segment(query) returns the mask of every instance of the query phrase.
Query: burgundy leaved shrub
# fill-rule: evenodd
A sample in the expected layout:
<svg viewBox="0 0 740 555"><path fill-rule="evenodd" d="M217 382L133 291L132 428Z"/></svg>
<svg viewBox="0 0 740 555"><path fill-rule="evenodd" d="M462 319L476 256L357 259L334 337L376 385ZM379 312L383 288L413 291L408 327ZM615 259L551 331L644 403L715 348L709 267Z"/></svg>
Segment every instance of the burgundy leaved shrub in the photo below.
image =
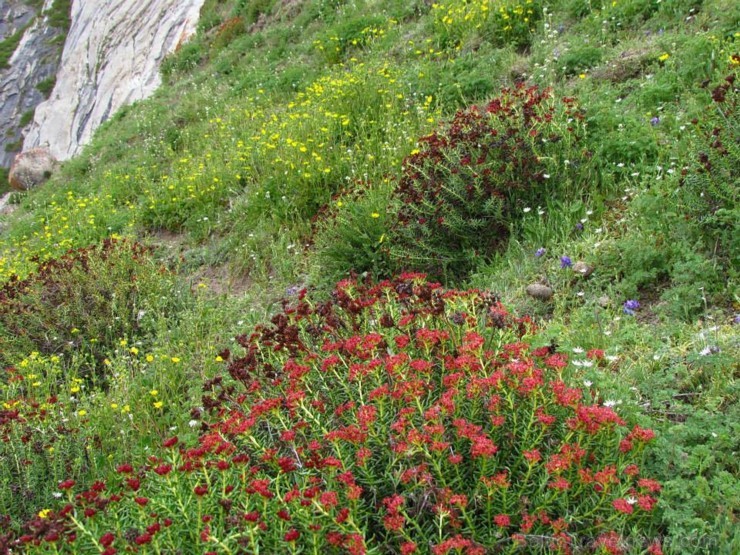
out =
<svg viewBox="0 0 740 555"><path fill-rule="evenodd" d="M583 116L573 98L555 99L551 90L520 84L512 88L503 89L500 95L484 106L474 106L457 114L432 134L420 139L418 149L404 161L402 174L395 195L397 205L394 235L394 254L401 267L419 269L440 277L464 277L481 258L488 257L506 242L512 225L524 207L543 204L547 198L577 194L577 176L590 157L579 145L584 132Z"/></svg>
<svg viewBox="0 0 740 555"><path fill-rule="evenodd" d="M139 243L126 240L107 239L100 244L70 251L60 257L40 262L36 270L24 279L14 277L0 287L0 364L12 365L34 351L47 355L76 356L90 355L92 361L100 363L121 338L134 338L144 335L147 321L151 320L155 306L163 308L165 295L172 292L173 277L154 261L150 248Z"/></svg>

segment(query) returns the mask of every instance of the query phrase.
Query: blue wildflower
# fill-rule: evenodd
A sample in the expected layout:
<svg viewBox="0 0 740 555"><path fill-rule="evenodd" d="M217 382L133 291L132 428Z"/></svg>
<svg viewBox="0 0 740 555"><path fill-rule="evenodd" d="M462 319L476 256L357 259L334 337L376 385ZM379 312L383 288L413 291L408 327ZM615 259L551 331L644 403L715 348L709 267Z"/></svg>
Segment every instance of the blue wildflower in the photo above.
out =
<svg viewBox="0 0 740 555"><path fill-rule="evenodd" d="M655 117L651 118L650 122L652 126L656 126L660 124L660 118L657 116L653 116Z"/></svg>
<svg viewBox="0 0 740 555"><path fill-rule="evenodd" d="M636 310L640 308L640 303L636 300L627 300L623 305L623 309L624 313L630 315L634 315Z"/></svg>
<svg viewBox="0 0 740 555"><path fill-rule="evenodd" d="M538 248L535 253L535 257L539 258L543 256L546 252L546 249L543 247L539 248Z"/></svg>
<svg viewBox="0 0 740 555"><path fill-rule="evenodd" d="M560 257L561 269L568 268L572 266L572 261L570 257L568 256L564 256Z"/></svg>

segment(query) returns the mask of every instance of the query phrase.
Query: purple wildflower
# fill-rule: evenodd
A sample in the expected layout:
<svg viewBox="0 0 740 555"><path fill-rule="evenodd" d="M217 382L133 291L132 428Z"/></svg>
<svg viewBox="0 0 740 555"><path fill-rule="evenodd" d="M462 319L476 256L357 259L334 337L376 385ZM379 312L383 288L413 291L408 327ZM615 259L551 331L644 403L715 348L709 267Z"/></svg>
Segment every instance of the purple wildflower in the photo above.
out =
<svg viewBox="0 0 740 555"><path fill-rule="evenodd" d="M655 117L651 118L650 122L652 126L656 126L660 124L660 118L657 116L653 116Z"/></svg>
<svg viewBox="0 0 740 555"><path fill-rule="evenodd" d="M543 247L541 247L537 249L535 253L535 257L539 258L543 256L546 253L546 249Z"/></svg>
<svg viewBox="0 0 740 555"><path fill-rule="evenodd" d="M630 315L634 315L636 310L640 308L640 303L636 300L627 300L623 305L623 309L624 313Z"/></svg>
<svg viewBox="0 0 740 555"><path fill-rule="evenodd" d="M572 261L570 257L568 256L564 256L560 257L561 269L568 268L572 266Z"/></svg>
<svg viewBox="0 0 740 555"><path fill-rule="evenodd" d="M583 223L582 222L578 222L575 226L575 229L580 232L581 231L583 231L584 227Z"/></svg>

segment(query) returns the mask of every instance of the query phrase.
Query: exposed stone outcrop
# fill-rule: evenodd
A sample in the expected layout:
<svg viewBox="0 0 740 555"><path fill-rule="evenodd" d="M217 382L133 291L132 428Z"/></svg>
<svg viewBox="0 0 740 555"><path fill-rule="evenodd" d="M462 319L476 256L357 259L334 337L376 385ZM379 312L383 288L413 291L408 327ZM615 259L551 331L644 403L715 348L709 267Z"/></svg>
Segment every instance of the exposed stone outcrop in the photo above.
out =
<svg viewBox="0 0 740 555"><path fill-rule="evenodd" d="M60 41L63 33L61 29L49 27L46 20L33 8L22 2L10 0L0 0L0 40L12 37L18 33L23 33L18 45L7 63L8 67L0 67L0 166L8 167L22 144L22 128L29 123L28 119L36 106L44 100L44 95L36 88L39 84L53 77L57 71L62 47ZM44 9L48 8L53 0L46 0Z"/></svg>
<svg viewBox="0 0 740 555"><path fill-rule="evenodd" d="M35 17L36 13L32 7L28 6L22 2L10 0L0 0L0 40L3 40L11 36L16 32L24 27Z"/></svg>
<svg viewBox="0 0 740 555"><path fill-rule="evenodd" d="M71 14L71 25L64 48L55 87L49 99L36 108L34 120L26 136L24 148L46 145L57 159L63 160L73 156L90 138L94 130L122 106L150 95L160 83L159 67L165 55L171 52L193 32L204 0L122 0L114 2L97 2L73 0Z"/></svg>
<svg viewBox="0 0 740 555"><path fill-rule="evenodd" d="M34 148L17 155L14 160L9 173L8 179L11 188L21 191L27 190L39 185L48 179L56 168L57 161L46 148Z"/></svg>
<svg viewBox="0 0 740 555"><path fill-rule="evenodd" d="M552 298L554 293L552 288L542 283L534 283L527 286L526 289L527 294L536 299L546 301Z"/></svg>

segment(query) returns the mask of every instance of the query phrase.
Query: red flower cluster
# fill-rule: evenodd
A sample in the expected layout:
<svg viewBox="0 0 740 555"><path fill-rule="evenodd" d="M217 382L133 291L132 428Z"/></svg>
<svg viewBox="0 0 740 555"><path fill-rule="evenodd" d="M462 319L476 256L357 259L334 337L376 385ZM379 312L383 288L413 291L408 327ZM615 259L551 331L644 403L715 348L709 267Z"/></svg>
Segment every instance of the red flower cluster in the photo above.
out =
<svg viewBox="0 0 740 555"><path fill-rule="evenodd" d="M659 483L641 475L631 453L617 448L621 441L644 445L653 433L636 426L627 434L614 410L585 403L583 393L560 380L557 364L547 365L553 354L534 356L522 337L533 327L529 321L511 316L491 295L478 291L448 291L414 274L372 285L349 281L341 282L328 302L312 304L302 296L250 336L237 338L244 352L229 356L228 375L207 383L201 417L205 430L194 446L170 437L142 468L120 464L117 483L99 484L75 496L76 519L89 513L84 525L93 527L102 547L112 550L166 540L160 530L171 525L193 545L226 543L232 551L254 551L257 544L276 553L310 545L366 554L370 543L389 552L410 554L431 545L432 553L484 554L486 545L524 542L533 535L552 537L555 548L567 551L571 536L586 530L596 535L637 526L655 506ZM69 512L52 518L56 537L87 546L89 535L79 534ZM138 519L131 534L115 533L120 518ZM45 536L35 533L18 540L25 544L42 543ZM199 507L192 517L180 510L184 502ZM387 324L380 333L375 325L385 315ZM441 530L442 536L427 537L428 530Z"/></svg>

